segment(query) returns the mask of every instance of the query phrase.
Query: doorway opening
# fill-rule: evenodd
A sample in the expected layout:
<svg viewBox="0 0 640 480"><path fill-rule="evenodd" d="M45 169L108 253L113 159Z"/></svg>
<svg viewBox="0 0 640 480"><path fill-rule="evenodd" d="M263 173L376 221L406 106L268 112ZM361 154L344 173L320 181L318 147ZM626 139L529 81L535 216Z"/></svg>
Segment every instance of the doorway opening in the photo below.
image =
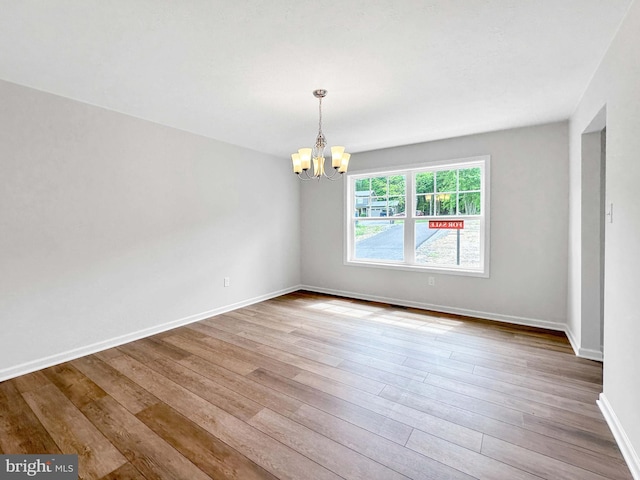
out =
<svg viewBox="0 0 640 480"><path fill-rule="evenodd" d="M602 108L582 135L581 196L581 330L580 351L583 356L596 360L604 360L605 276L605 238L606 222L612 219L611 207L606 203L606 108Z"/></svg>

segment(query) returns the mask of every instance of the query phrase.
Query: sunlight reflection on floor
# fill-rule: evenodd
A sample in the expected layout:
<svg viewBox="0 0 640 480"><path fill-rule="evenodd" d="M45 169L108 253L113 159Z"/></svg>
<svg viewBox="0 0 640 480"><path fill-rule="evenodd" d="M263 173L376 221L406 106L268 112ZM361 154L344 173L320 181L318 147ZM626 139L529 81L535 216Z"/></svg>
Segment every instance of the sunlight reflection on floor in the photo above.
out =
<svg viewBox="0 0 640 480"><path fill-rule="evenodd" d="M307 305L307 308L318 310L333 312L341 316L353 318L364 319L370 322L374 322L383 325L394 326L438 334L444 334L454 329L463 323L463 322L447 318L439 317L426 312L422 314L414 311L405 313L400 312L386 313L387 307L376 307L360 305L350 301L330 300L332 301L316 301Z"/></svg>

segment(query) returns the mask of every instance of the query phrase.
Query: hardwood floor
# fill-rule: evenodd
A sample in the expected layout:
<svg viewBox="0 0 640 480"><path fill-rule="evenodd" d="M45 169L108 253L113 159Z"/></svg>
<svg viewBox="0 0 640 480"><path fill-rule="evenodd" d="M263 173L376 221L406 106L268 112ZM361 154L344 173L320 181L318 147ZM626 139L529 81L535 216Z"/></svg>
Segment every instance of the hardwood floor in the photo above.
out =
<svg viewBox="0 0 640 480"><path fill-rule="evenodd" d="M89 479L400 479L531 479L628 480L632 477L596 404L602 385L602 365L575 357L564 334L303 292L297 292L24 376L0 383L0 453L79 453L80 478Z"/></svg>

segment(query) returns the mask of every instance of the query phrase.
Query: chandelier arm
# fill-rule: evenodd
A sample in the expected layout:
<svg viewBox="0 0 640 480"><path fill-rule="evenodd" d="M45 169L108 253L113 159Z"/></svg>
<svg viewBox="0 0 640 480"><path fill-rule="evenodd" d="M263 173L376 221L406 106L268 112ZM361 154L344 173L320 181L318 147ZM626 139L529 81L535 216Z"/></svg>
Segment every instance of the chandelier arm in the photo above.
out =
<svg viewBox="0 0 640 480"><path fill-rule="evenodd" d="M343 174L338 171L338 168L334 167L333 169L333 173L330 175L324 174L324 177L330 180L337 180Z"/></svg>
<svg viewBox="0 0 640 480"><path fill-rule="evenodd" d="M328 175L325 173L319 176L309 175L308 171L304 171L301 173L297 173L298 178L302 181L309 181L314 180L319 181L323 178L326 178L327 180L334 181L338 180L342 174L337 171L337 169L334 169L334 173L332 175Z"/></svg>
<svg viewBox="0 0 640 480"><path fill-rule="evenodd" d="M303 172L297 174L298 178L302 181L308 181L313 180L316 178L314 177L309 175L309 171L307 170L303 170Z"/></svg>

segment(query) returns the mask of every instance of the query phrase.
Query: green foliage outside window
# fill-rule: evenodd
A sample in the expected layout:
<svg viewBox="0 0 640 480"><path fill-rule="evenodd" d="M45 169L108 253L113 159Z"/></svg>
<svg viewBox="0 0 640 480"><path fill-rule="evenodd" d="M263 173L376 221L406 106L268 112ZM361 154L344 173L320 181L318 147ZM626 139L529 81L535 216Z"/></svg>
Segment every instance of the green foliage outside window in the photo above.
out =
<svg viewBox="0 0 640 480"><path fill-rule="evenodd" d="M438 215L479 215L481 202L481 171L479 167L456 169L418 173L416 177L416 209L419 214L427 216Z"/></svg>
<svg viewBox="0 0 640 480"><path fill-rule="evenodd" d="M406 180L404 175L395 175L393 176L388 176L365 178L356 181L356 192L369 192L364 198L367 198L366 205L373 205L373 202L384 203L385 214L390 216L405 211L405 207L406 199L405 195L406 189ZM361 216L371 216L371 211L366 212L362 212Z"/></svg>

